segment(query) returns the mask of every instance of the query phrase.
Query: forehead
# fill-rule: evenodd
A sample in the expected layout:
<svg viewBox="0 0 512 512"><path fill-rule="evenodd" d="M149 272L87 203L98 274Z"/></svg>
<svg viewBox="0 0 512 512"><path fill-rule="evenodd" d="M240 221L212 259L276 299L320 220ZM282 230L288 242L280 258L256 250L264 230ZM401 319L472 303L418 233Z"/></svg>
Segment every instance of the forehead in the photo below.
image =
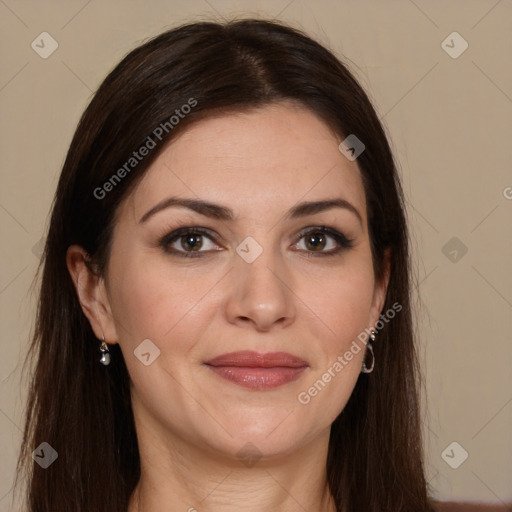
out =
<svg viewBox="0 0 512 512"><path fill-rule="evenodd" d="M307 109L291 104L274 104L244 112L230 113L205 118L191 125L167 146L152 164L132 195L131 202L139 218L145 210L169 195L198 198L227 205L240 215L260 218L265 213L280 214L298 202L340 197L351 202L365 219L365 196L359 168L355 161L350 161L337 149L343 137L336 134L317 116Z"/></svg>

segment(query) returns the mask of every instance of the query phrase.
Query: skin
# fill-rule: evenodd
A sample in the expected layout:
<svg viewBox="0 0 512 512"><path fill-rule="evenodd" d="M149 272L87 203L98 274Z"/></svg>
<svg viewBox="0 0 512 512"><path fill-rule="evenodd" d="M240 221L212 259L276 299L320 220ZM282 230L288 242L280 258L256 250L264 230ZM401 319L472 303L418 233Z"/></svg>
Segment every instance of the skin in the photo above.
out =
<svg viewBox="0 0 512 512"><path fill-rule="evenodd" d="M314 113L290 103L279 103L243 113L219 115L190 126L162 152L118 210L108 268L103 278L94 276L84 263L82 247L70 246L66 260L83 309L97 337L111 343L119 343L131 377L132 400L142 465L141 479L131 498L129 512L190 511L336 511L327 486L325 467L330 425L346 405L359 376L364 351L360 351L306 406L298 402L298 394L309 389L350 346L360 332L375 325L383 307L388 281L388 270L382 282L375 282L369 241L365 195L357 161L351 162L337 149L342 138L331 131ZM284 351L305 359L310 365L297 380L270 390L247 389L220 378L202 363L211 358L237 350ZM164 236L179 227L203 227L211 229L216 238L200 237L202 256L194 259L166 253L159 243ZM211 201L233 209L234 221L214 220L182 207L165 208L140 224L141 216L170 195ZM298 202L343 198L359 212L362 222L347 208L334 208L290 221L284 214ZM353 247L331 256L318 256L340 246L330 235L317 248L308 235L298 238L303 229L324 225L334 228L353 240ZM144 339L149 339L160 349L160 356L147 367L133 353ZM264 250L252 263L245 262L235 250L250 235ZM236 455L249 441L258 452L259 460L251 467ZM170 244L178 251L193 251L178 238Z"/></svg>

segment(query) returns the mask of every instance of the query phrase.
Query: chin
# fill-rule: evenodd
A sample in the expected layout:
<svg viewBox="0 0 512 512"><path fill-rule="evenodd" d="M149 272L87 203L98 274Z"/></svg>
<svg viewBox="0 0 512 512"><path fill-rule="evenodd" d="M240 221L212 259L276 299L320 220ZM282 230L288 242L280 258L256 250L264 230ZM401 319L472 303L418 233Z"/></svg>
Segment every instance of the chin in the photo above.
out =
<svg viewBox="0 0 512 512"><path fill-rule="evenodd" d="M294 453L302 445L306 445L315 434L304 430L305 425L300 426L292 419L294 412L262 418L260 412L258 417L247 416L244 421L229 421L229 436L224 430L219 438L211 436L205 440L209 445L217 451L240 460L247 458L260 458L264 460L272 460L285 457Z"/></svg>

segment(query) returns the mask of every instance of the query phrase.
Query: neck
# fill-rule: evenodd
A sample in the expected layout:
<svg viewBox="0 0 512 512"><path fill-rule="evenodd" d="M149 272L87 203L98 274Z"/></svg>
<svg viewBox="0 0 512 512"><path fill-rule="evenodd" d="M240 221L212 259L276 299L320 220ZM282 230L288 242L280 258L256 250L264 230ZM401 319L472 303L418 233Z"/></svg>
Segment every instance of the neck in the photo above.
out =
<svg viewBox="0 0 512 512"><path fill-rule="evenodd" d="M329 436L328 430L308 445L302 446L293 453L278 457L262 457L256 461L242 461L235 457L224 457L207 448L201 448L169 434L148 428L138 428L139 448L141 460L141 477L131 497L128 512L166 512L171 509L186 512L212 512L220 510L224 512L266 512L270 510L278 512L303 512L307 510L320 510L324 512L337 512L329 490L325 466Z"/></svg>

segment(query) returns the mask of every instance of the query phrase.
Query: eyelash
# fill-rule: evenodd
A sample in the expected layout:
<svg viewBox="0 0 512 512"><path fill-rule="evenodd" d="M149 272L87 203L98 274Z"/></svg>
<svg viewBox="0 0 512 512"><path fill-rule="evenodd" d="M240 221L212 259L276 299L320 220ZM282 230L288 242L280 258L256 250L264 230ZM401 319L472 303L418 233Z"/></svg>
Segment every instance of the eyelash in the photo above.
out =
<svg viewBox="0 0 512 512"><path fill-rule="evenodd" d="M166 253L180 257L191 258L202 257L202 253L207 253L211 251L182 251L170 248L169 245L178 239L186 235L204 236L215 242L214 236L206 229L198 227L185 227L176 230L168 234L161 239L160 245ZM333 250L326 252L307 251L308 257L315 256L324 257L338 255L341 251L352 248L354 244L354 240L348 238L343 234L335 229L324 226L318 226L305 229L298 234L297 244L305 235L321 233L330 236L338 243L339 247Z"/></svg>

